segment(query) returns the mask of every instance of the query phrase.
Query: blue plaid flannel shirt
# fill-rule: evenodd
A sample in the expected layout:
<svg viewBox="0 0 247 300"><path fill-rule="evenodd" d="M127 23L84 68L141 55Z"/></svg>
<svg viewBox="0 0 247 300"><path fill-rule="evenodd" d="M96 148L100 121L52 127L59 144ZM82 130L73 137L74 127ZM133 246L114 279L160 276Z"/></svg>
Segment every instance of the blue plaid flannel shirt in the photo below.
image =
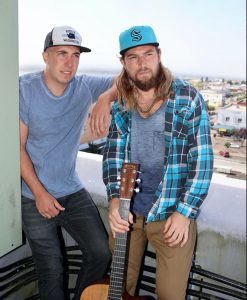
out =
<svg viewBox="0 0 247 300"><path fill-rule="evenodd" d="M164 220L171 214L176 211L188 218L196 219L198 215L200 206L207 195L213 171L213 153L210 134L210 123L205 103L200 93L186 82L175 78L172 85L174 96L167 100L165 116L165 145L164 172L163 179L160 183L156 191L156 200L151 209L147 217L147 222L159 220ZM106 143L103 156L103 180L105 184L109 200L113 198L119 198L119 180L121 173L121 167L123 162L130 162L131 158L130 140L131 136L131 112L124 110L121 104L114 102L112 109L112 118Z"/></svg>

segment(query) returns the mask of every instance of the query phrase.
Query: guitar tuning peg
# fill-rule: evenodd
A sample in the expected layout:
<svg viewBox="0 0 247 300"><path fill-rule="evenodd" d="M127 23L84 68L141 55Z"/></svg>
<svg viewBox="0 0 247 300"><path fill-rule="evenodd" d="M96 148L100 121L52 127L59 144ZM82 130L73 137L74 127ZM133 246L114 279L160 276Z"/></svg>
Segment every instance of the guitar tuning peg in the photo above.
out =
<svg viewBox="0 0 247 300"><path fill-rule="evenodd" d="M138 174L144 173L141 171L137 171Z"/></svg>
<svg viewBox="0 0 247 300"><path fill-rule="evenodd" d="M117 180L120 181L121 180L121 176L119 175L117 175Z"/></svg>
<svg viewBox="0 0 247 300"><path fill-rule="evenodd" d="M137 184L141 183L143 181L139 178L137 178L136 181Z"/></svg>
<svg viewBox="0 0 247 300"><path fill-rule="evenodd" d="M140 191L140 187L139 189L138 187L133 190L137 193L141 192Z"/></svg>

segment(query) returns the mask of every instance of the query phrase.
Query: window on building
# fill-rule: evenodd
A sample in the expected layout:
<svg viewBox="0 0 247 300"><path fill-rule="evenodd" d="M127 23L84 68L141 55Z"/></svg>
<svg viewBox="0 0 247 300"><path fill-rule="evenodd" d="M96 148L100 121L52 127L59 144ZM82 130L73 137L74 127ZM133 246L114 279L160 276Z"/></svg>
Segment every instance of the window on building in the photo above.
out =
<svg viewBox="0 0 247 300"><path fill-rule="evenodd" d="M225 120L227 122L231 121L230 120L230 117L226 117Z"/></svg>
<svg viewBox="0 0 247 300"><path fill-rule="evenodd" d="M242 118L238 118L237 121L238 123L242 123Z"/></svg>

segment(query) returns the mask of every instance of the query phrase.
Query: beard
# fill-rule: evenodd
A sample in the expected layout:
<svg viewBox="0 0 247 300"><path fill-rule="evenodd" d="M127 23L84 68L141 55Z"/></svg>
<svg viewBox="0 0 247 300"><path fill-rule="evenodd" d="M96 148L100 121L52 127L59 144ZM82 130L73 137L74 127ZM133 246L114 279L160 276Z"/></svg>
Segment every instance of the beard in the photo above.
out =
<svg viewBox="0 0 247 300"><path fill-rule="evenodd" d="M151 72L152 76L150 78L146 79L139 80L137 77L138 73L138 72L147 70L149 69L146 69L138 70L135 76L133 77L129 76L131 75L129 73L128 75L133 84L139 89L143 91L149 91L151 89L156 87L157 85L157 81L158 73L160 66L154 75L152 71Z"/></svg>

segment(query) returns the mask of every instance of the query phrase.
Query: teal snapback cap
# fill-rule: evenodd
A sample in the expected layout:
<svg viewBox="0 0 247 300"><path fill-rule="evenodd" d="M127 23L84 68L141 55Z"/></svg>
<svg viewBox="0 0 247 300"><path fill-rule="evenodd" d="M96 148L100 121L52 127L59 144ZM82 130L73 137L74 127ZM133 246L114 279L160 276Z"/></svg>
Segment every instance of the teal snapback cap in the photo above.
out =
<svg viewBox="0 0 247 300"><path fill-rule="evenodd" d="M150 26L134 26L130 28L129 29L122 32L119 37L120 49L120 54L122 54L129 49L135 47L143 45L152 44L150 45L158 46L159 44L157 41L155 34L153 30Z"/></svg>

